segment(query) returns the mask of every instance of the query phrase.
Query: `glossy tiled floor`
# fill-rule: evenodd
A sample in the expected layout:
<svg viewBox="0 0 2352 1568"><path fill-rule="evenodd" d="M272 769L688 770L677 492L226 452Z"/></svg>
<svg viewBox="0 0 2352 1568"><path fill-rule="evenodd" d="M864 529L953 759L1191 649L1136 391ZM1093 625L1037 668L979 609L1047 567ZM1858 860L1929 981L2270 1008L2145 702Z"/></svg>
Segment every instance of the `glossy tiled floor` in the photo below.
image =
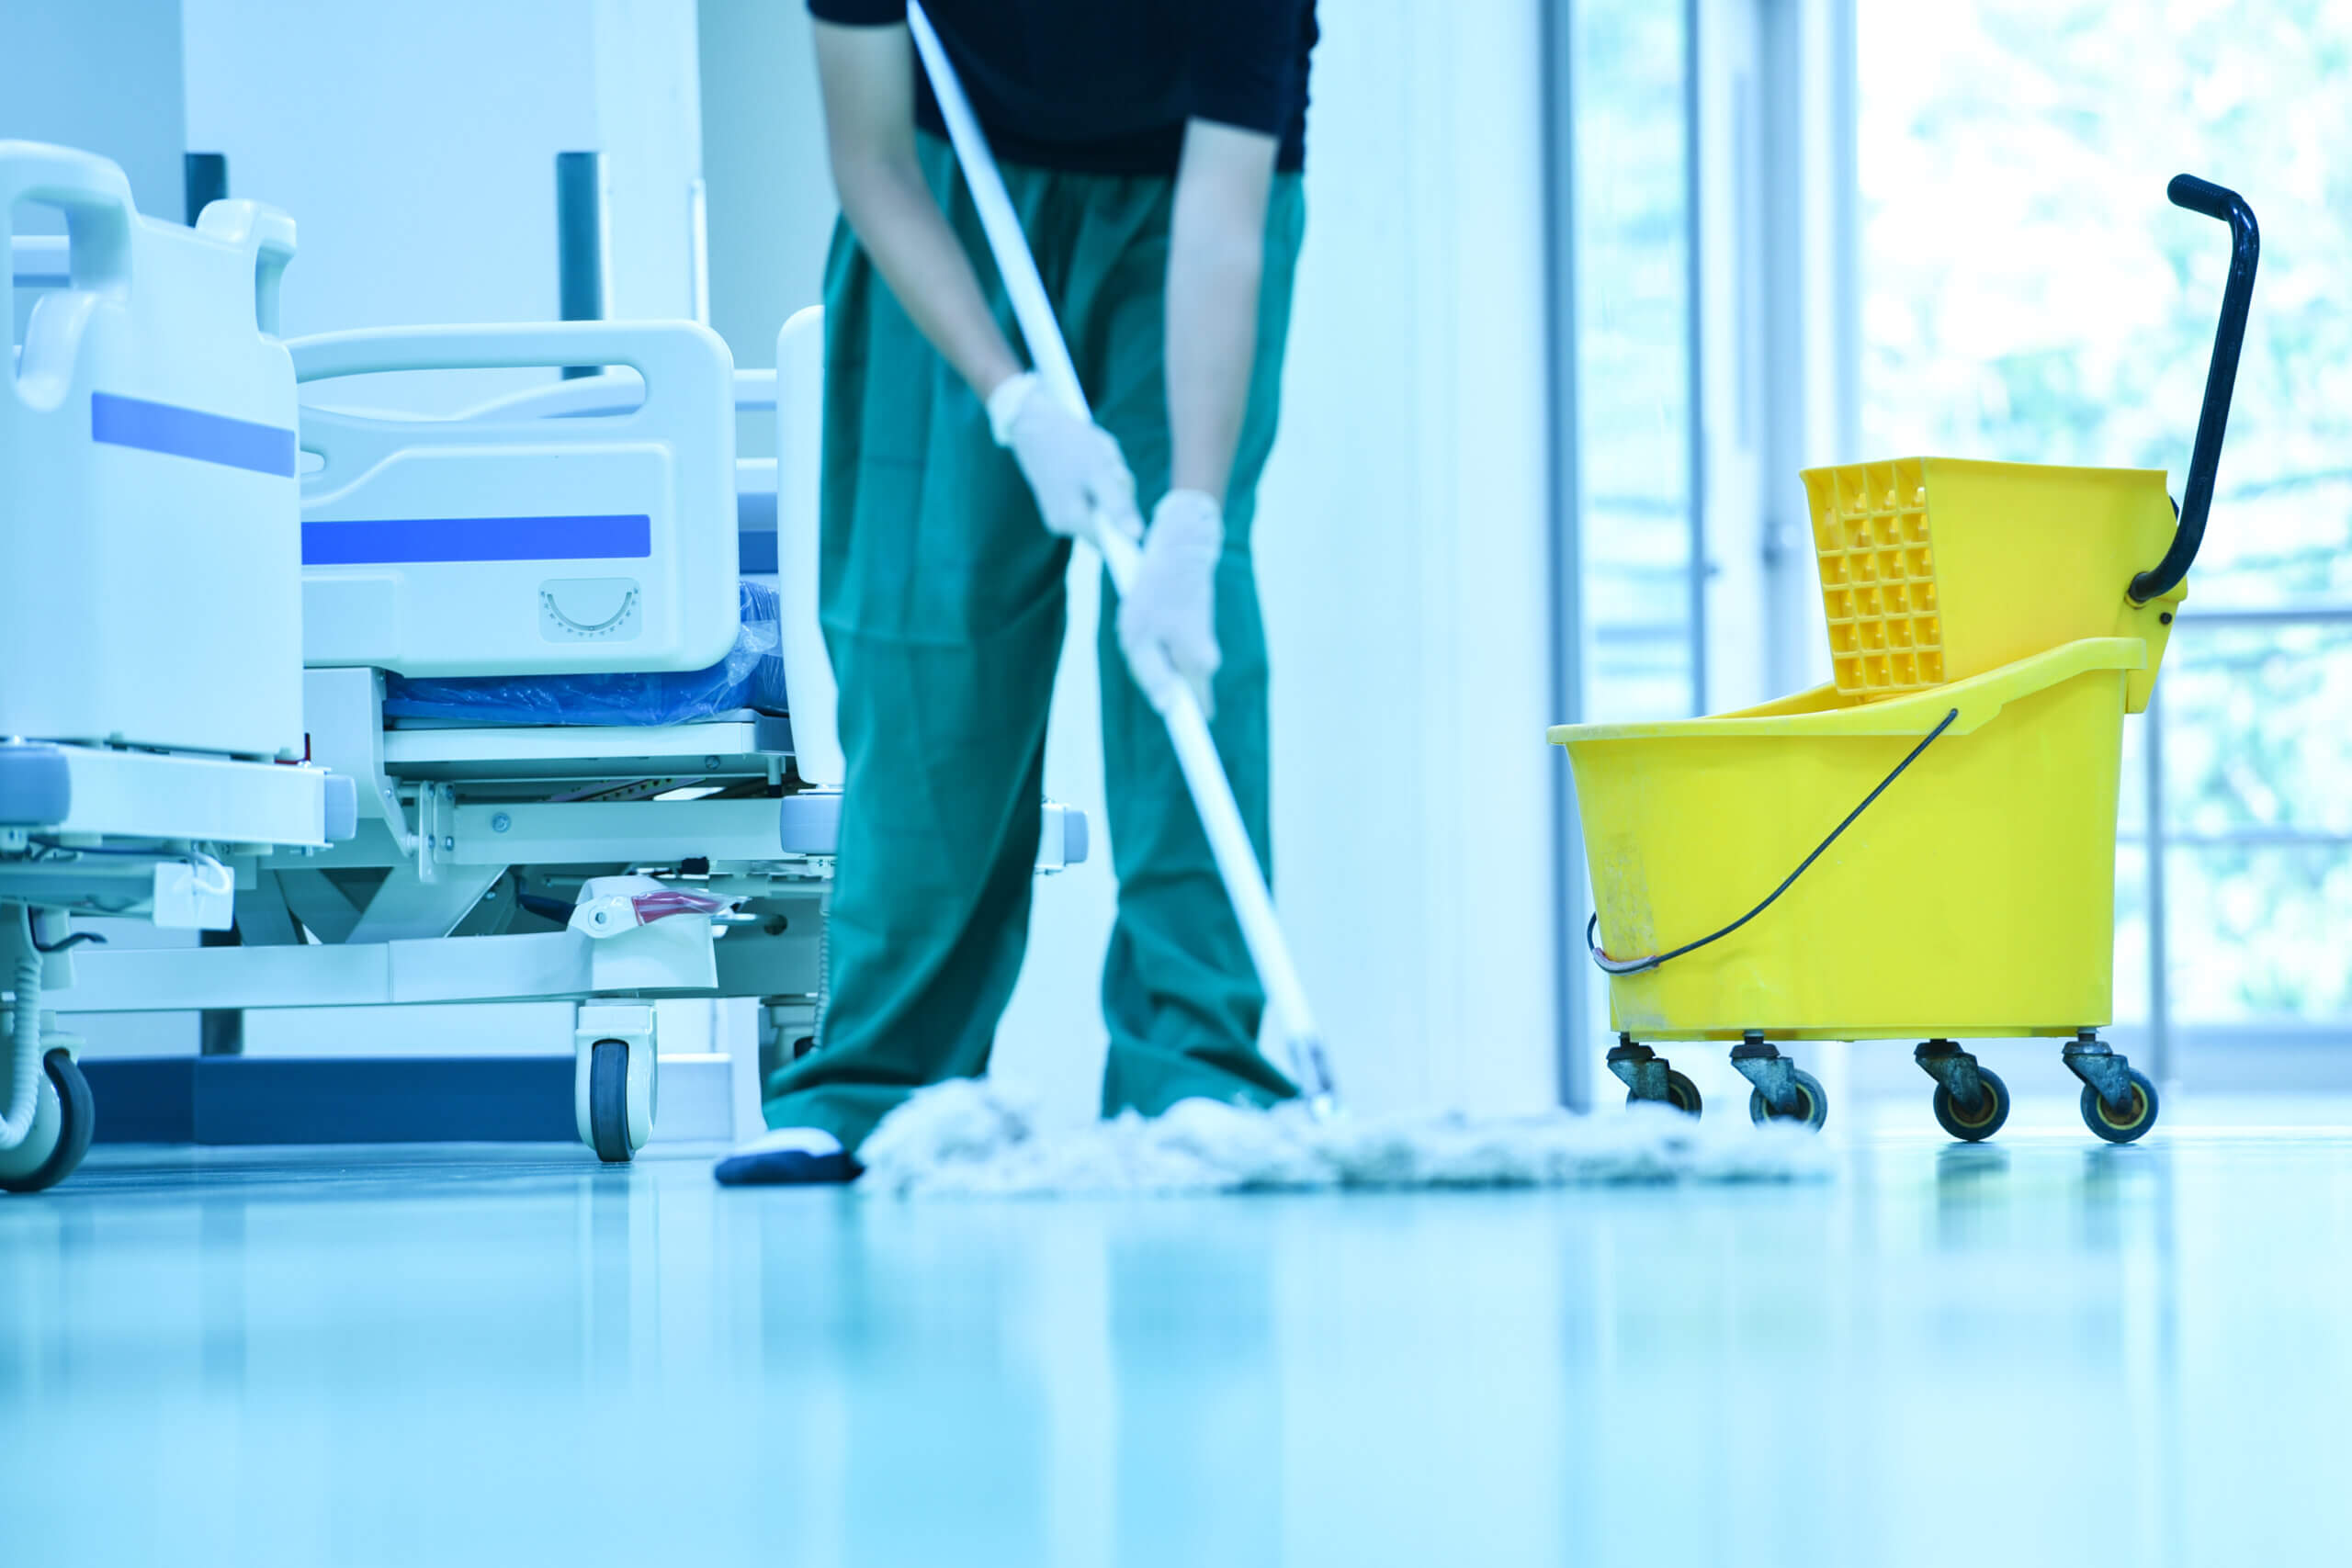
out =
<svg viewBox="0 0 2352 1568"><path fill-rule="evenodd" d="M1922 1103L1849 1135L1840 1180L1810 1188L901 1207L835 1192L719 1191L688 1157L603 1173L569 1151L104 1152L69 1188L0 1206L0 1551L7 1563L724 1563L879 1565L2108 1562L2344 1562L2352 1536L2352 1103L2170 1107L2170 1130L2143 1148L2094 1145L2064 1103L2025 1104L1999 1146L1958 1148L1931 1134Z"/></svg>

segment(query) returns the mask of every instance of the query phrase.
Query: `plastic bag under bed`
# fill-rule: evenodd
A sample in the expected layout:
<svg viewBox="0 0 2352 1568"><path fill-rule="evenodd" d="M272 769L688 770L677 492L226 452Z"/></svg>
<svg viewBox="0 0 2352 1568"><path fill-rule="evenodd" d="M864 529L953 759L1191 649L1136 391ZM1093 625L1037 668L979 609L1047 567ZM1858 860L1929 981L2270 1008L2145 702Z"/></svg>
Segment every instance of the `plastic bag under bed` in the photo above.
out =
<svg viewBox="0 0 2352 1568"><path fill-rule="evenodd" d="M780 715L786 712L778 594L773 588L746 581L738 589L741 626L733 647L721 661L699 671L433 678L387 677L383 712L389 718L493 725L657 726L689 722L744 709Z"/></svg>

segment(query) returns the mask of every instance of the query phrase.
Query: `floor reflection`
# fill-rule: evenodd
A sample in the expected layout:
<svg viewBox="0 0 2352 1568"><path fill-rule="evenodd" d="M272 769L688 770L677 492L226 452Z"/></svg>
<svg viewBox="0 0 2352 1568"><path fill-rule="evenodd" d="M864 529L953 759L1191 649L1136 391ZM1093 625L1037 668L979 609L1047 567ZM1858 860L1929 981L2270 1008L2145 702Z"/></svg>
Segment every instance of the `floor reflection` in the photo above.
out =
<svg viewBox="0 0 2352 1568"><path fill-rule="evenodd" d="M1952 1511L1955 1466L1996 1509L2003 1561L2314 1561L2352 1522L2332 1473L2352 1359L2339 1325L2352 1224L2352 1134L2324 1127L2233 1132L2224 1121L2125 1149L2027 1128L1986 1146L1861 1134L1836 1182L1810 1187L906 1206L838 1192L720 1192L697 1159L603 1172L557 1151L340 1151L201 1157L108 1155L67 1190L0 1206L0 1510L23 1562L538 1562L571 1554L654 1562L853 1564L1970 1562L1988 1548ZM2255 1495L2297 1498L2294 1509L2245 1510Z"/></svg>

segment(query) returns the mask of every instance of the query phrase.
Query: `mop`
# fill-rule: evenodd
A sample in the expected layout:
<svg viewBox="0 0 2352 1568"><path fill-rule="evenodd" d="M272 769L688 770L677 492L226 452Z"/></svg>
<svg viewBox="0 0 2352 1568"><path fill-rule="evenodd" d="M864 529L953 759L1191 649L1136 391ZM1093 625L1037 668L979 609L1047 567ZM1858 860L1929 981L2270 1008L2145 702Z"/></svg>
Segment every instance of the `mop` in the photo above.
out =
<svg viewBox="0 0 2352 1568"><path fill-rule="evenodd" d="M1826 1172L1818 1141L1794 1127L1705 1125L1673 1110L1645 1104L1607 1121L1558 1111L1499 1120L1445 1113L1360 1118L1341 1113L1327 1055L1200 704L1179 682L1160 711L1283 1043L1299 1099L1267 1111L1194 1099L1161 1114L1057 1125L1040 1114L1038 1099L1019 1086L987 1078L953 1080L917 1093L885 1118L859 1150L863 1190L892 1196L1163 1193L1374 1188L1545 1186L1616 1181L1792 1179ZM1087 401L1016 213L958 78L921 5L909 3L909 24L1036 373L1050 391L1090 420ZM1093 530L1114 588L1124 595L1139 568L1139 547L1116 527Z"/></svg>

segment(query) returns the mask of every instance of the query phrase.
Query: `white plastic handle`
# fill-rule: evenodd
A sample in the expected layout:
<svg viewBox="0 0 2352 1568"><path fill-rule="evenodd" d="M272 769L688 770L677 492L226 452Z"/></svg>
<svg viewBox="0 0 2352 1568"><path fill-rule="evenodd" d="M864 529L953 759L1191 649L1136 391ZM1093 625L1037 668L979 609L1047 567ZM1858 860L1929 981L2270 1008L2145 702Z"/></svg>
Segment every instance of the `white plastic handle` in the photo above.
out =
<svg viewBox="0 0 2352 1568"><path fill-rule="evenodd" d="M1284 1037L1296 1085L1319 1113L1330 1110L1337 1093L1316 1024L1205 718L1189 689L1181 682L1161 714L1250 955ZM1013 207L951 62L918 0L909 0L909 22L1031 358L1043 382L1073 410L1091 418L1086 398ZM1112 527L1098 526L1093 532L1114 585L1124 596L1140 565L1139 547Z"/></svg>
<svg viewBox="0 0 2352 1568"><path fill-rule="evenodd" d="M299 380L306 382L386 372L453 369L535 368L584 364L628 365L646 378L650 396L658 375L688 372L698 366L724 399L732 400L732 361L721 338L691 321L579 321L371 328L313 335L288 342Z"/></svg>
<svg viewBox="0 0 2352 1568"><path fill-rule="evenodd" d="M255 310L257 330L274 337L279 333L282 276L297 252L296 227L290 216L274 208L242 198L219 198L207 206L198 219L198 232L249 252L255 257Z"/></svg>
<svg viewBox="0 0 2352 1568"><path fill-rule="evenodd" d="M0 140L0 257L13 252L13 209L20 202L54 206L66 214L74 288L86 290L113 290L128 286L131 263L130 225L135 209L127 177L119 165L96 154L43 143Z"/></svg>

